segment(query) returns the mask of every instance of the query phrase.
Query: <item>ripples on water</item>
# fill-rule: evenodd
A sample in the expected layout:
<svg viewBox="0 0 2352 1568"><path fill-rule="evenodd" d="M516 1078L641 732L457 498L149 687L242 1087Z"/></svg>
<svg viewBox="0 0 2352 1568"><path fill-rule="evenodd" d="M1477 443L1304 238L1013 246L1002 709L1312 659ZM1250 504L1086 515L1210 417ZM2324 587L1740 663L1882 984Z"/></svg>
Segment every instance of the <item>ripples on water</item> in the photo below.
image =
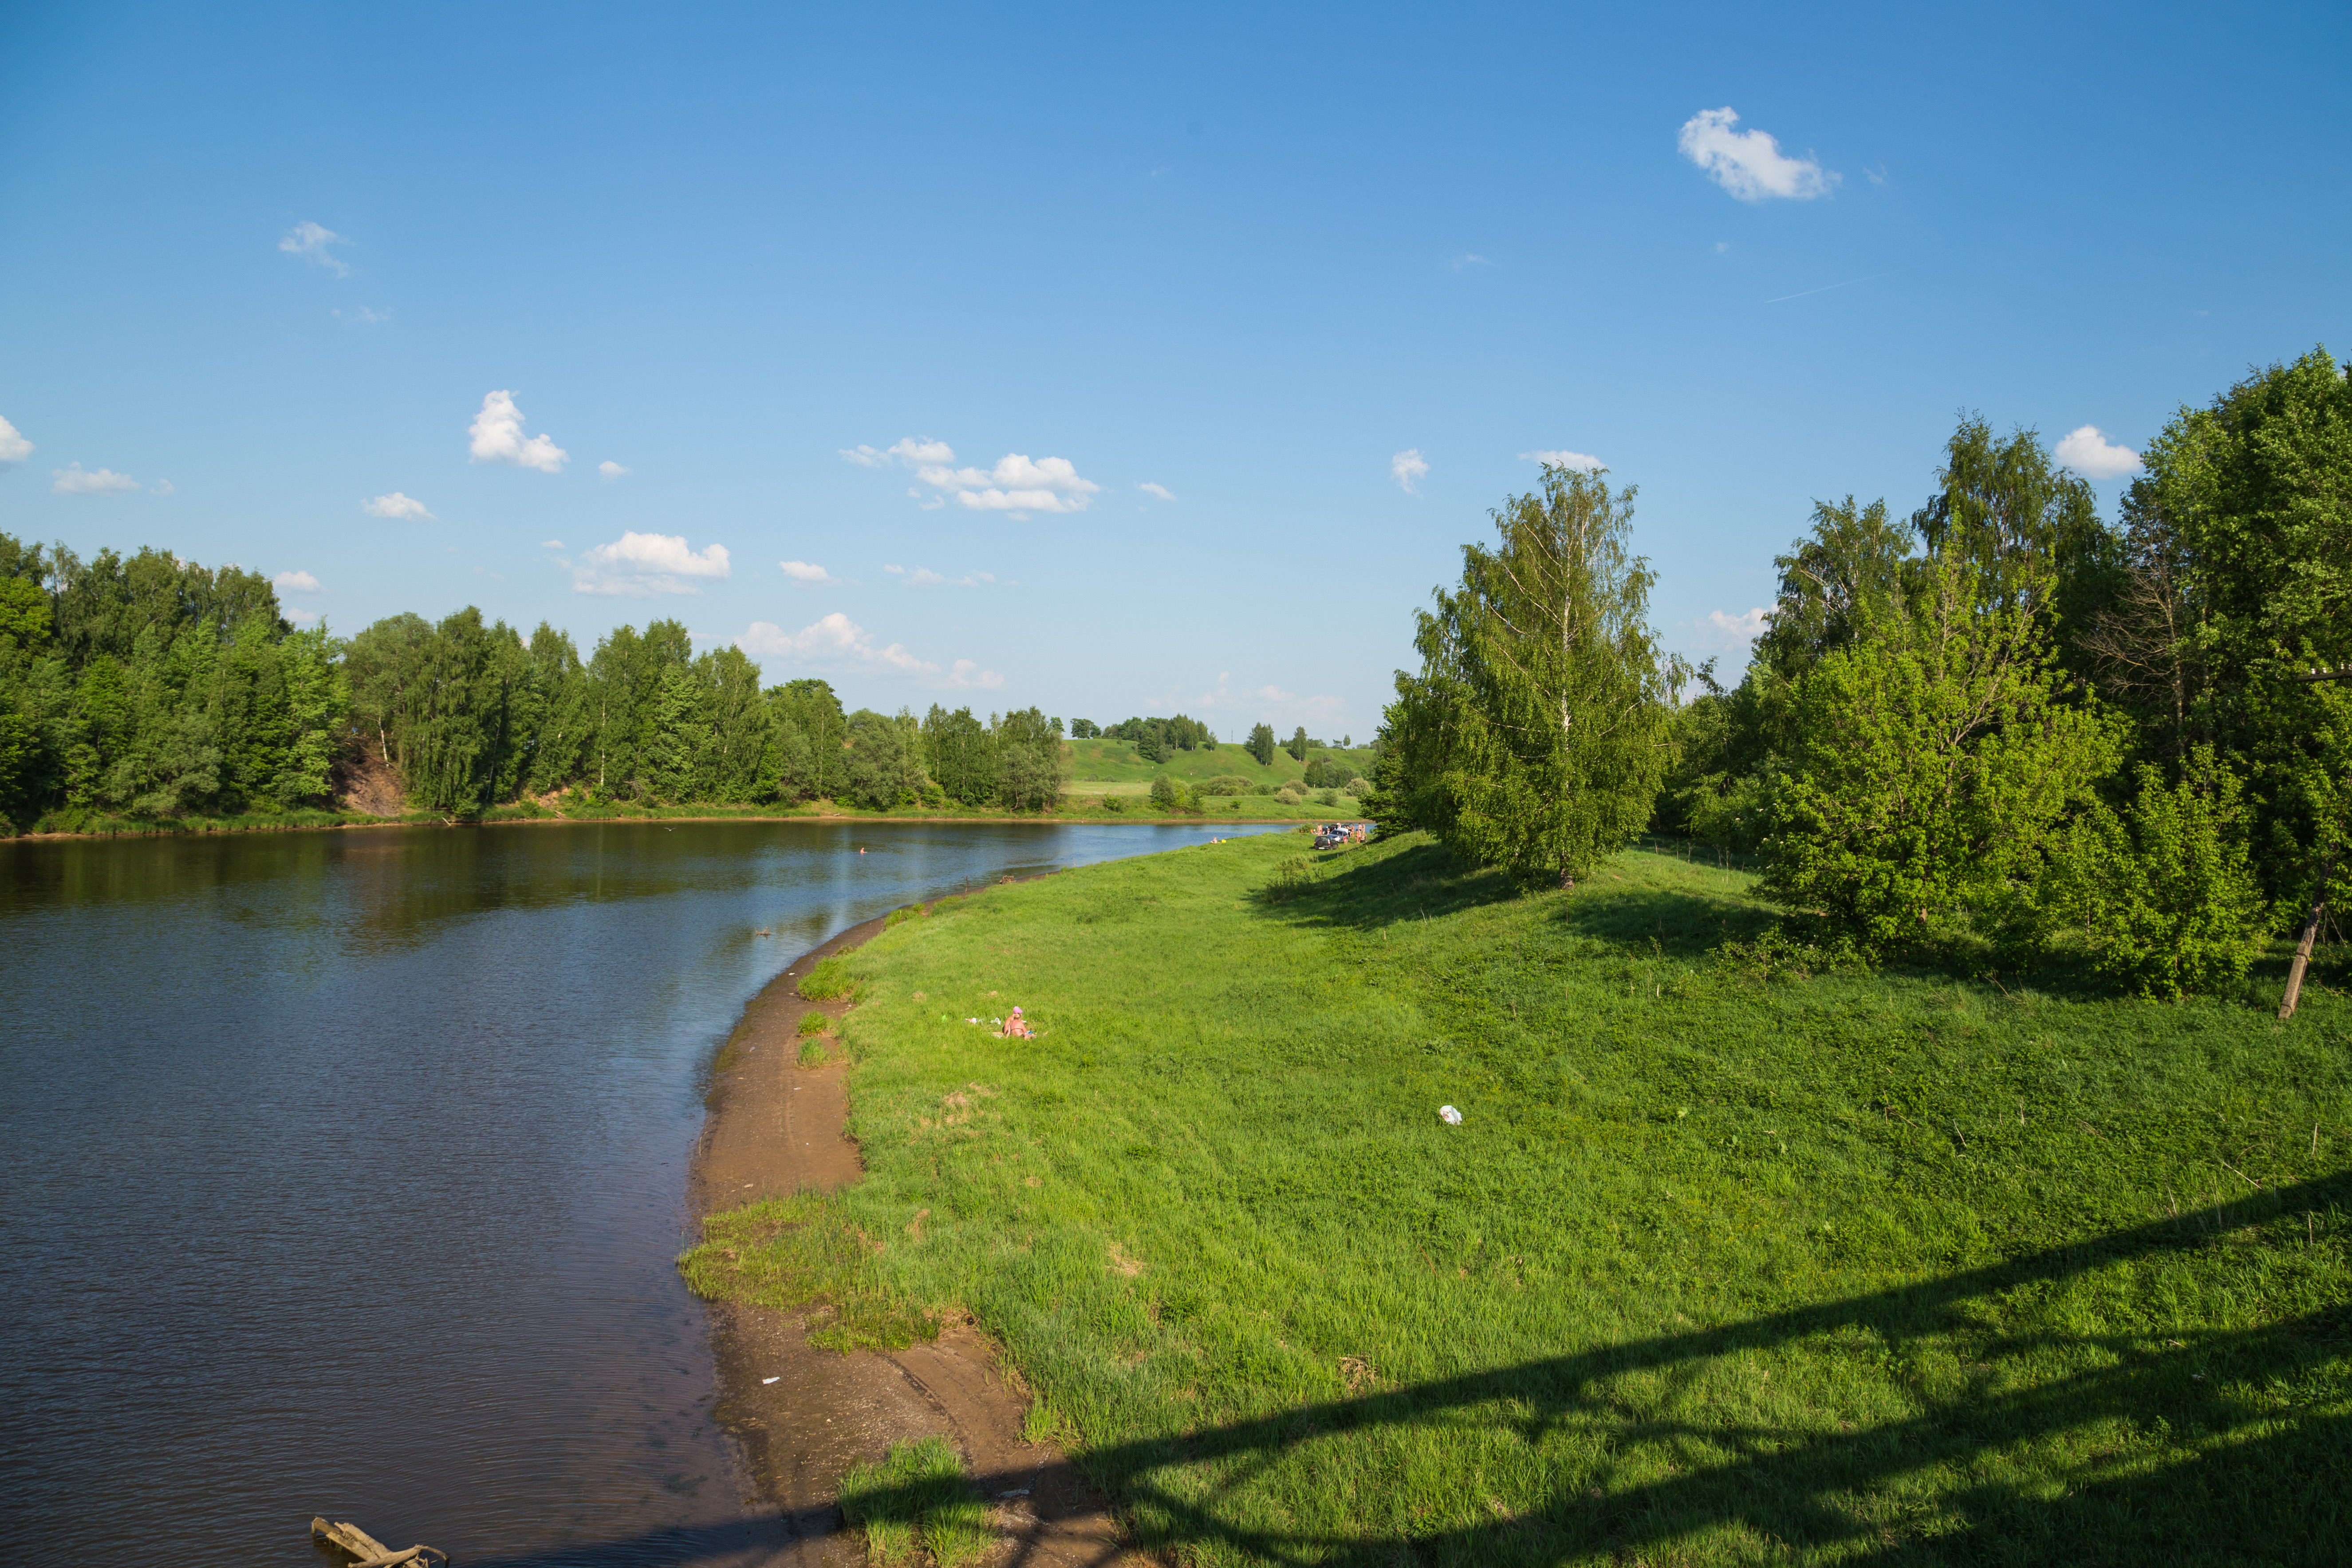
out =
<svg viewBox="0 0 2352 1568"><path fill-rule="evenodd" d="M352 1521L396 1547L423 1540L475 1566L487 1561L613 1564L710 1561L696 1531L741 1517L730 1453L709 1417L713 1394L702 1316L672 1269L709 1062L751 994L835 930L914 899L1017 874L1202 842L1209 828L793 823L576 826L0 844L0 1456L5 1466L0 1560L320 1563L305 1530L313 1512Z"/></svg>

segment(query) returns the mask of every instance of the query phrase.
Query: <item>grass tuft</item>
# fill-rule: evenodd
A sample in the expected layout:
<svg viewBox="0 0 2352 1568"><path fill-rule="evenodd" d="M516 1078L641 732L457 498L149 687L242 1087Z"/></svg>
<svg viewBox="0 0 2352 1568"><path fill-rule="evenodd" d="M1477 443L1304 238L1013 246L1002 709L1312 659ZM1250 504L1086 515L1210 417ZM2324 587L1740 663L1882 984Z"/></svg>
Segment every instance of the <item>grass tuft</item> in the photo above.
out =
<svg viewBox="0 0 2352 1568"><path fill-rule="evenodd" d="M882 1460L854 1468L842 1479L838 1500L845 1521L863 1533L869 1565L885 1568L908 1558L918 1540L939 1568L960 1568L978 1561L994 1544L985 1505L971 1484L956 1452L944 1437L935 1436L892 1446Z"/></svg>
<svg viewBox="0 0 2352 1568"><path fill-rule="evenodd" d="M804 1000L824 1001L858 995L858 986L845 958L836 954L819 961L798 983L799 993Z"/></svg>

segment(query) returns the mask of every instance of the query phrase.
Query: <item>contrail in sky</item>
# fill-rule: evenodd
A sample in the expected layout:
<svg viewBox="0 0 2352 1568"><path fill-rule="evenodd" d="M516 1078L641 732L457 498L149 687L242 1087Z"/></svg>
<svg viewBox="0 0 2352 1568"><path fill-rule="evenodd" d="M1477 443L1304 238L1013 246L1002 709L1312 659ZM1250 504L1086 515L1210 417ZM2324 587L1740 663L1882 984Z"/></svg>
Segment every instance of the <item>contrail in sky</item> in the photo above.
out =
<svg viewBox="0 0 2352 1568"><path fill-rule="evenodd" d="M1892 275L1888 272L1877 274L1825 286L1769 300L1763 303L1776 303L1817 293L1843 288Z"/></svg>

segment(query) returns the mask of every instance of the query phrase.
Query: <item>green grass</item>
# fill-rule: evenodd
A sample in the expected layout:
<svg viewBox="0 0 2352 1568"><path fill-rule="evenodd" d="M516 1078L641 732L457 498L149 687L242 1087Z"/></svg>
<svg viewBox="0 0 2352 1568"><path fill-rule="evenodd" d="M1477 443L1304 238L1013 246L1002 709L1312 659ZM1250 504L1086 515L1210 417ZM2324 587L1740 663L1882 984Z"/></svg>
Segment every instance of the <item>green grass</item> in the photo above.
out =
<svg viewBox="0 0 2352 1568"><path fill-rule="evenodd" d="M1238 776L1279 786L1286 783L1302 784L1305 764L1277 748L1271 764L1263 768L1237 744L1222 743L1215 747L1176 752L1162 763L1141 761L1130 742L1109 740L1065 742L1065 754L1071 766L1069 789L1072 794L1144 793L1153 778L1161 773L1190 786L1221 776ZM1370 774L1371 753L1369 748L1317 748L1309 756L1327 755L1349 762L1360 773Z"/></svg>
<svg viewBox="0 0 2352 1568"><path fill-rule="evenodd" d="M798 980L797 988L800 995L805 1000L824 1001L848 996L855 998L859 993L859 986L845 958L838 953L821 960Z"/></svg>
<svg viewBox="0 0 2352 1568"><path fill-rule="evenodd" d="M893 1446L882 1460L852 1468L842 1479L838 1498L845 1521L863 1535L869 1564L882 1568L908 1560L918 1540L938 1568L958 1568L977 1562L993 1543L985 1505L975 1492L952 1446L938 1436Z"/></svg>
<svg viewBox="0 0 2352 1568"><path fill-rule="evenodd" d="M2168 1006L2124 999L2056 970L2034 982L1844 967L1778 940L1745 875L1630 852L1569 893L1518 895L1417 839L1301 858L1297 838L1276 835L1094 867L947 903L848 955L867 996L845 1025L863 1184L718 1215L681 1267L698 1291L808 1306L824 1343L898 1343L950 1306L973 1311L1039 1397L1033 1420L1065 1434L1148 1546L1198 1563L2342 1562L2352 1460L2346 1221L2352 1218L2352 1025L2334 957L2292 1026L2275 1024L2275 962L2239 996ZM1036 1042L1003 1041L961 1021L1021 1004L1042 1030Z"/></svg>

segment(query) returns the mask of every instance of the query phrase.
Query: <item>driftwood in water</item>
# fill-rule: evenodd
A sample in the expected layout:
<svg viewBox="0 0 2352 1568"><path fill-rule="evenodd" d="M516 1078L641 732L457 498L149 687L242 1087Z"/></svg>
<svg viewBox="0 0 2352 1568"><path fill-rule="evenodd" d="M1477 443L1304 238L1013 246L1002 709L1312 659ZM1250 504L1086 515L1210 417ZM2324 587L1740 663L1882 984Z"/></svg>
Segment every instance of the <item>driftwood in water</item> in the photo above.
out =
<svg viewBox="0 0 2352 1568"><path fill-rule="evenodd" d="M313 1536L325 1540L359 1560L351 1568L393 1568L422 1560L445 1566L450 1561L446 1553L421 1544L395 1552L352 1522L331 1522L320 1517L314 1517L310 1526Z"/></svg>

